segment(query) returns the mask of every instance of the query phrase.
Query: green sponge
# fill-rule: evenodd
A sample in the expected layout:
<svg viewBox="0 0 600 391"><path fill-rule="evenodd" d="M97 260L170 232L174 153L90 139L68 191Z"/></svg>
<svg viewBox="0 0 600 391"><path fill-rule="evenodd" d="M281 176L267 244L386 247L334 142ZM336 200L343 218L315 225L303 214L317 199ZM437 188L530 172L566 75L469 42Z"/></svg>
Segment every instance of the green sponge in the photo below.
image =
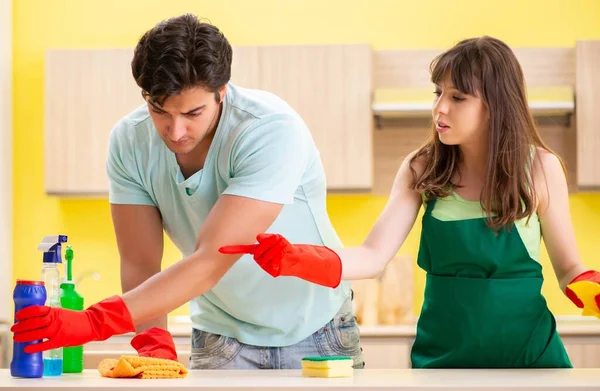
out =
<svg viewBox="0 0 600 391"><path fill-rule="evenodd" d="M304 357L302 360L302 375L308 377L322 377L326 378L337 377L349 377L353 376L353 359L348 356L315 356L311 357Z"/></svg>
<svg viewBox="0 0 600 391"><path fill-rule="evenodd" d="M348 360L352 360L352 358L348 356L308 356L310 357L305 357L301 360L306 361L315 361L319 362L326 361L331 361Z"/></svg>

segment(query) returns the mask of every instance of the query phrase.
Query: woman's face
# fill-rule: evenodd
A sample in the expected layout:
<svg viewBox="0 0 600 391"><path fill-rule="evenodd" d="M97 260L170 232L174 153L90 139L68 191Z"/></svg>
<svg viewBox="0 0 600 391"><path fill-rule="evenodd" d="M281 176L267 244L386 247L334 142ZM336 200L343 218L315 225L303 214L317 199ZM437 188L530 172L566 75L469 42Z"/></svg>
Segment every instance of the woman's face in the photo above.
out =
<svg viewBox="0 0 600 391"><path fill-rule="evenodd" d="M457 145L470 144L487 138L489 131L489 118L488 111L480 97L463 93L458 90L453 84L449 75L439 83L435 85L435 98L432 112L435 128L441 142L447 145Z"/></svg>

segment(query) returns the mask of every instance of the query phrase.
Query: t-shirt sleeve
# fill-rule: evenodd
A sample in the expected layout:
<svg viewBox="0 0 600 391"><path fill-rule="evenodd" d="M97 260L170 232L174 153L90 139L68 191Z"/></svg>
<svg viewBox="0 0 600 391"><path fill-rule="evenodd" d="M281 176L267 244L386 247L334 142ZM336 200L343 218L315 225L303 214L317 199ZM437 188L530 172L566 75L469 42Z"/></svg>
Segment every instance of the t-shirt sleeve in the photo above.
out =
<svg viewBox="0 0 600 391"><path fill-rule="evenodd" d="M110 134L106 167L109 184L109 203L116 204L155 205L152 199L144 187L134 156L134 143L127 137L132 134L127 128L133 126L125 121L120 121L113 129Z"/></svg>
<svg viewBox="0 0 600 391"><path fill-rule="evenodd" d="M231 152L230 166L230 177L228 185L223 194L238 195L263 201L284 204L289 204L293 203L295 192L301 184L303 175L314 151L309 131L300 119L289 116L261 123L242 132L234 142Z"/></svg>

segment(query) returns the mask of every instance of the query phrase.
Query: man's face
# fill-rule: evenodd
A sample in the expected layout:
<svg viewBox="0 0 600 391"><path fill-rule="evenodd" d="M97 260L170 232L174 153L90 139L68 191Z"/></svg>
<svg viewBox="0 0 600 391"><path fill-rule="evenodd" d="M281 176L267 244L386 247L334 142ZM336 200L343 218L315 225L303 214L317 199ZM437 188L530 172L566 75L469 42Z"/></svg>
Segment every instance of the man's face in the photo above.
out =
<svg viewBox="0 0 600 391"><path fill-rule="evenodd" d="M147 101L151 118L160 136L171 151L176 154L187 154L195 149L207 135L211 134L218 124L221 104L226 92L226 85L218 90L220 100L216 100L215 93L207 90L202 87L195 87L182 90L180 94L171 96L164 101L162 106L155 102Z"/></svg>

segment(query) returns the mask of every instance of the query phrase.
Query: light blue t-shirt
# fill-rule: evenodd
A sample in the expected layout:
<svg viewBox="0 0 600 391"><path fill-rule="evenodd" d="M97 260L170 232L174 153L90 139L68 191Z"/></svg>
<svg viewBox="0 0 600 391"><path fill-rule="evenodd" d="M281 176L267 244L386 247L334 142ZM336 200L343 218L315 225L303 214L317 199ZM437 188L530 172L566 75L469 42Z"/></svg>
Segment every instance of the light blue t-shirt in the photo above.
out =
<svg viewBox="0 0 600 391"><path fill-rule="evenodd" d="M319 153L307 127L297 113L283 100L268 92L241 88L229 83L224 101L222 114L203 169L184 180L175 156L166 146L155 129L145 104L118 122L110 134L107 170L109 181L109 201L114 204L132 204L153 205L159 208L165 232L185 257L193 252L198 232L220 195L231 194L285 205L268 231L281 234L293 243L307 243L339 248L342 244L333 228L326 211L326 180ZM319 286L294 277L271 277L256 264L251 255L243 255L214 288L190 302L191 321L194 328L235 338L244 343L259 346L287 346L303 340L328 322L350 295L350 285L345 281L336 289Z"/></svg>

